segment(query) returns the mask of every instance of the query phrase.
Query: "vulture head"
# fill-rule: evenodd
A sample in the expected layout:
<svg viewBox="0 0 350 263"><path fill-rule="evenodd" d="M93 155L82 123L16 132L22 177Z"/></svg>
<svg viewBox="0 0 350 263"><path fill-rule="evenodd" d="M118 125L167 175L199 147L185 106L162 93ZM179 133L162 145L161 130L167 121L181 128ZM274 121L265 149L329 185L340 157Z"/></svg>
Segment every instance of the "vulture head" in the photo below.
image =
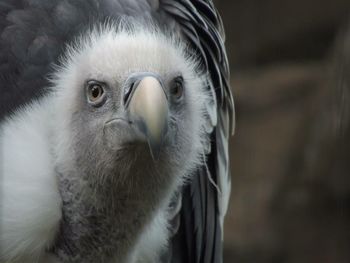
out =
<svg viewBox="0 0 350 263"><path fill-rule="evenodd" d="M181 43L158 32L134 28L116 30L112 25L89 33L87 38L82 38L72 47L68 49L67 55L54 78L54 84L57 96L54 113L57 119L54 125L58 131L56 155L65 168L84 167L83 177L98 187L106 183L118 184L133 183L132 190L138 192L137 185L160 184L166 188L183 178L203 157L202 142L206 140L204 131L205 117L205 102L210 99L207 89L205 76L200 72L198 63L186 53L186 47ZM158 187L151 189L162 189Z"/></svg>

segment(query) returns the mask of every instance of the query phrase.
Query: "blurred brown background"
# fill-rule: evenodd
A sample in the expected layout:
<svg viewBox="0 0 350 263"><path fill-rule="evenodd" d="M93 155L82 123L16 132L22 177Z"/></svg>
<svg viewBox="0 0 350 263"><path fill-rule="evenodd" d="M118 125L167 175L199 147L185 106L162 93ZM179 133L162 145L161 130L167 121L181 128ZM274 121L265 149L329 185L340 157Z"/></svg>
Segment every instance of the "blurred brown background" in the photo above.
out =
<svg viewBox="0 0 350 263"><path fill-rule="evenodd" d="M237 121L236 134L231 140L232 192L229 210L226 218L224 262L253 263L307 263L350 263L350 26L350 0L344 0L215 0L216 5L221 13L226 29L226 41L231 67L231 81L236 105Z"/></svg>

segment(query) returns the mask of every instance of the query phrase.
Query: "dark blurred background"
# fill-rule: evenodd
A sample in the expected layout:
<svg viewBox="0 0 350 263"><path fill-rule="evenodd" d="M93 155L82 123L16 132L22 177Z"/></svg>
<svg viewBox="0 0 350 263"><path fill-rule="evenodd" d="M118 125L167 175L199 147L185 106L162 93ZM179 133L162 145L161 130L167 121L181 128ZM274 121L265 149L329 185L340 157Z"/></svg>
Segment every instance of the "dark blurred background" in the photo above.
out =
<svg viewBox="0 0 350 263"><path fill-rule="evenodd" d="M231 68L231 81L236 105L237 123L235 136L231 140L232 195L229 210L226 218L225 235L224 262L253 263L350 263L350 0L215 0L216 5L222 16L226 30L226 42Z"/></svg>

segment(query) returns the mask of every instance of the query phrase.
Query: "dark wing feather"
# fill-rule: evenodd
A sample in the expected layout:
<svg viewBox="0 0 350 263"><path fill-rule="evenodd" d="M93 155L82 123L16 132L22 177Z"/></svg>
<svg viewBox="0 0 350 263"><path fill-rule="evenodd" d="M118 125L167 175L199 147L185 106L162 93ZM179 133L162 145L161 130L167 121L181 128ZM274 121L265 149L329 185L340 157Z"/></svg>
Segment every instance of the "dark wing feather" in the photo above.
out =
<svg viewBox="0 0 350 263"><path fill-rule="evenodd" d="M225 37L221 19L211 0L162 0L159 7L161 12L165 12L170 17L176 21L186 40L201 59L210 77L210 84L209 88L215 94L217 103L207 105L208 113L208 125L207 129L211 137L211 144L207 148L209 153L206 165L200 168L194 176L192 181L183 189L182 198L182 207L180 215L180 226L179 230L172 240L172 262L222 262L222 220L227 207L227 200L230 190L230 183L228 149L228 139L234 128L235 119L234 114L234 106L229 83L229 67L224 43Z"/></svg>

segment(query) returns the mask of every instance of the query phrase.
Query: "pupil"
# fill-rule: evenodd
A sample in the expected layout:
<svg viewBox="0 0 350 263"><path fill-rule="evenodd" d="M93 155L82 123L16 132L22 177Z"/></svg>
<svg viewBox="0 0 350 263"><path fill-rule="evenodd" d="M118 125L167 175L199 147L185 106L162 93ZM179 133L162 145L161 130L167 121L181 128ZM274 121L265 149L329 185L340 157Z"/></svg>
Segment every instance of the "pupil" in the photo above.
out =
<svg viewBox="0 0 350 263"><path fill-rule="evenodd" d="M100 91L98 87L94 86L96 87L93 87L92 91L92 95L95 99L96 98L100 95Z"/></svg>
<svg viewBox="0 0 350 263"><path fill-rule="evenodd" d="M179 96L181 93L181 86L178 82L175 86L174 93L175 95Z"/></svg>

